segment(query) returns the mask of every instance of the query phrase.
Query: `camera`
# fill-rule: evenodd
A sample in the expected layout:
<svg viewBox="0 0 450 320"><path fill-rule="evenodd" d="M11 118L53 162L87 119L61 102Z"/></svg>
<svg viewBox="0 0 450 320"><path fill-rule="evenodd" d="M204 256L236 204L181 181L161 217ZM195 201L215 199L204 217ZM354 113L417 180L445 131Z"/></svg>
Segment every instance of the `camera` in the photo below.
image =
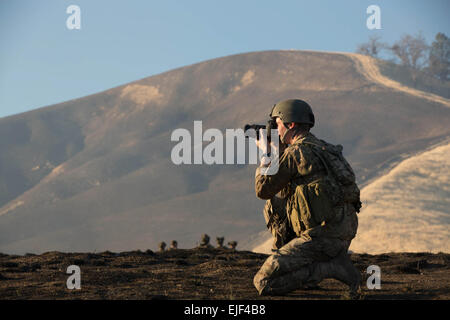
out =
<svg viewBox="0 0 450 320"><path fill-rule="evenodd" d="M244 127L244 132L246 137L253 137L252 134L251 135L252 131L251 132L247 132L248 130L253 129L256 133L256 137L254 137L258 140L260 139L259 134L260 129L266 130L267 136L267 142L270 143L271 141L271 130L273 129L277 129L277 125L275 119L269 119L267 123L267 125L253 124L246 124Z"/></svg>

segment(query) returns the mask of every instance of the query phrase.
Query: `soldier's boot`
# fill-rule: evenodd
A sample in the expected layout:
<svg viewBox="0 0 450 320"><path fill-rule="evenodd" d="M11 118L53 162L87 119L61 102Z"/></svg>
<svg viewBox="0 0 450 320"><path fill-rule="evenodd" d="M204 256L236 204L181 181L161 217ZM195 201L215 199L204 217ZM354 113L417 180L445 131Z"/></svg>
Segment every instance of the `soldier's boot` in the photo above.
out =
<svg viewBox="0 0 450 320"><path fill-rule="evenodd" d="M355 268L347 252L344 252L339 255L333 259L327 262L320 262L316 264L314 270L310 279L311 282L319 282L323 279L327 278L331 278L336 279L344 283L349 286L349 291L348 298L353 299L357 299L360 297L361 275L359 271Z"/></svg>
<svg viewBox="0 0 450 320"><path fill-rule="evenodd" d="M341 267L337 267L338 272L339 280L343 282L349 286L349 294L348 298L353 299L359 299L361 296L361 283L362 279L361 274L356 268L353 264L348 253L345 251L338 256L334 259L333 263Z"/></svg>
<svg viewBox="0 0 450 320"><path fill-rule="evenodd" d="M269 295L284 295L297 289L301 288L305 282L305 280L309 277L310 273L307 267L303 267L296 271L277 276L264 274L264 272L258 272L254 279L254 284L258 291L260 295L264 296Z"/></svg>

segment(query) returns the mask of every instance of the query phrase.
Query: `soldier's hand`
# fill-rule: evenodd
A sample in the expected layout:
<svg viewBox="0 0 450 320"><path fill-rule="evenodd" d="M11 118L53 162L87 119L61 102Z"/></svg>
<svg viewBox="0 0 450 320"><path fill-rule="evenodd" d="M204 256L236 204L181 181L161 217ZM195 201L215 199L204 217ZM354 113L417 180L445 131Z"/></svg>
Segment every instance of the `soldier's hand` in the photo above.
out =
<svg viewBox="0 0 450 320"><path fill-rule="evenodd" d="M267 139L262 129L260 129L259 132L259 139L257 140L255 140L256 145L260 150L261 148L262 153L265 154L267 153Z"/></svg>

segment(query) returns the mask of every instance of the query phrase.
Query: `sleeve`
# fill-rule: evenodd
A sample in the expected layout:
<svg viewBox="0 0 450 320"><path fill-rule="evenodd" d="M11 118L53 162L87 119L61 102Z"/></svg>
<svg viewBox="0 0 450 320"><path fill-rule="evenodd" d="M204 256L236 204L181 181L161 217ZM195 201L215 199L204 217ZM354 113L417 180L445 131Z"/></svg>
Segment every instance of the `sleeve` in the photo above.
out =
<svg viewBox="0 0 450 320"><path fill-rule="evenodd" d="M287 149L283 154L279 161L279 165L278 170L275 174L271 175L265 175L261 173L263 167L257 168L255 175L255 192L257 197L261 199L270 199L274 196L286 186L287 186L291 179L298 175L297 163L294 156L292 152L287 152Z"/></svg>

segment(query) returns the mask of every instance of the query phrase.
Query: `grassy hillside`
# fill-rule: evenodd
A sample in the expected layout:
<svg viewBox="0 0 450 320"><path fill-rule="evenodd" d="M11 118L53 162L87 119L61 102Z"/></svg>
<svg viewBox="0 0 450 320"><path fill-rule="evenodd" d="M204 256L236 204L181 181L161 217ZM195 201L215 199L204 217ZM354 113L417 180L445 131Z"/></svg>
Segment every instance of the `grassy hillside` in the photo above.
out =
<svg viewBox="0 0 450 320"><path fill-rule="evenodd" d="M359 216L359 231L350 248L356 252L365 252L374 253L407 251L412 252L422 251L433 252L450 252L450 216L449 212L450 204L450 144L446 144L407 159L403 161L388 173L367 186L362 190L361 194L364 204Z"/></svg>
<svg viewBox="0 0 450 320"><path fill-rule="evenodd" d="M403 85L439 95L448 99L450 99L450 81L441 81L423 71L418 72L411 69L394 63L389 61L378 60L378 65L382 74L390 78L403 84Z"/></svg>
<svg viewBox="0 0 450 320"><path fill-rule="evenodd" d="M0 189L0 251L11 253L40 252L51 250L75 251L120 250L155 248L159 241L177 239L182 247L194 245L201 233L230 237L240 241L260 231L264 224L261 212L263 202L255 198L253 187L254 166L236 165L174 165L169 157L174 144L170 139L172 131L178 128L185 128L192 132L194 120L202 120L204 129L217 128L224 132L226 128L240 128L246 123L264 123L273 103L296 96L310 102L318 121L312 133L330 142L343 144L345 154L355 169L359 183L364 184L404 156L424 149L450 136L450 109L441 104L397 91L368 80L347 55L318 52L286 51L268 51L236 55L212 60L170 71L89 96L10 117L0 119Z"/></svg>

